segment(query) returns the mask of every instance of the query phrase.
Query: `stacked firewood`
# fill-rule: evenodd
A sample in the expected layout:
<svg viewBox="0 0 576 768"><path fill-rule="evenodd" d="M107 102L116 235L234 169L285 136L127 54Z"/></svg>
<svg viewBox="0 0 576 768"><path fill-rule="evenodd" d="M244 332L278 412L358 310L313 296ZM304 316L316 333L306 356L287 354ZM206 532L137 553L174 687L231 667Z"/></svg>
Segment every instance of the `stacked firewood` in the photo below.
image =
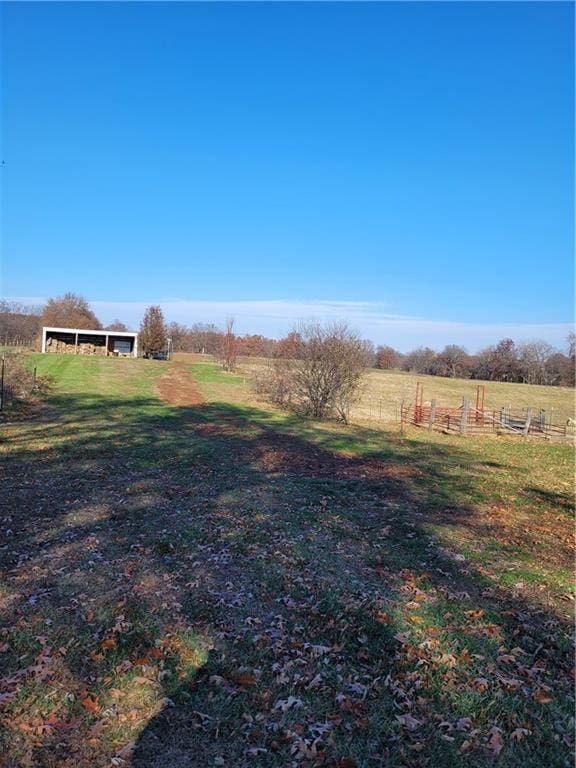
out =
<svg viewBox="0 0 576 768"><path fill-rule="evenodd" d="M77 345L63 340L49 337L46 343L46 351L51 353L68 354L95 355L106 355L107 351L105 345L98 345L88 342L81 342Z"/></svg>

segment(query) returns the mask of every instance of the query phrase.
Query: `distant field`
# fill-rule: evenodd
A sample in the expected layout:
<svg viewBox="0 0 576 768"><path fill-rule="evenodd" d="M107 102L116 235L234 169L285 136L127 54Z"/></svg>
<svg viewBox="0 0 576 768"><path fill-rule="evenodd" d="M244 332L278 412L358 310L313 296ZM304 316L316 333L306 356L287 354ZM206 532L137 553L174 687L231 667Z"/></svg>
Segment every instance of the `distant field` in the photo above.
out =
<svg viewBox="0 0 576 768"><path fill-rule="evenodd" d="M353 416L362 419L378 417L380 402L382 402L382 419L395 419L401 401L414 402L416 382L424 382L424 401L436 399L439 405L458 406L461 402L466 395L474 406L477 386L482 383L485 387L485 408L497 410L504 406L514 410L529 408L536 410L544 409L551 417L553 421L563 422L574 415L574 390L569 388L537 386L533 385L445 378L412 374L398 371L371 370L367 373L365 391L360 403L354 411Z"/></svg>
<svg viewBox="0 0 576 768"><path fill-rule="evenodd" d="M399 409L402 401L414 402L416 382L424 382L424 401L436 399L439 406L459 406L466 395L474 406L477 384L485 385L485 408L497 410L504 406L514 410L531 408L535 411L546 410L548 416L553 422L563 423L569 418L574 417L575 405L573 389L561 387L550 387L522 384L442 378L433 376L419 375L398 371L386 371L371 369L367 371L361 400L352 412L352 421L395 421L399 419ZM268 362L259 358L246 358L241 360L238 373L251 377Z"/></svg>

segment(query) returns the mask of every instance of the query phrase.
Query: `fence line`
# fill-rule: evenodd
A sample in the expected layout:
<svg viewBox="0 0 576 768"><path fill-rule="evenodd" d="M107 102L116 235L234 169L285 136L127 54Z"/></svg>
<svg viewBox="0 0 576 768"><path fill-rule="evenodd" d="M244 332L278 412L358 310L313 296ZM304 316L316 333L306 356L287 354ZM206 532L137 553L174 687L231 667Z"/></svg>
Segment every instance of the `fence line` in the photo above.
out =
<svg viewBox="0 0 576 768"><path fill-rule="evenodd" d="M529 408L524 411L514 411L504 407L498 410L481 410L470 405L470 401L466 397L460 407L438 406L435 400L425 404L418 401L402 405L401 426L409 424L432 431L438 431L449 434L473 435L508 434L525 437L533 437L549 439L572 439L575 431L567 425L554 423L546 417L545 411L541 410L535 415L533 410Z"/></svg>
<svg viewBox="0 0 576 768"><path fill-rule="evenodd" d="M35 343L35 339L15 337L5 335L0 337L0 347L32 348Z"/></svg>

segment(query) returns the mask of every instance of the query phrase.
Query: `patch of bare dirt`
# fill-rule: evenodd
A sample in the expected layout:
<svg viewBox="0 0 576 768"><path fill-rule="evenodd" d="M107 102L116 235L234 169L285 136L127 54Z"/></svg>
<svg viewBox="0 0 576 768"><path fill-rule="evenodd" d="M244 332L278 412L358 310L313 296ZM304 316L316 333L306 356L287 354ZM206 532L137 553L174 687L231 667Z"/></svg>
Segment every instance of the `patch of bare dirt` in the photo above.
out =
<svg viewBox="0 0 576 768"><path fill-rule="evenodd" d="M170 365L169 371L159 379L156 389L163 401L170 405L183 406L196 406L205 404L205 400L198 388L196 383L186 365L177 361L173 361Z"/></svg>

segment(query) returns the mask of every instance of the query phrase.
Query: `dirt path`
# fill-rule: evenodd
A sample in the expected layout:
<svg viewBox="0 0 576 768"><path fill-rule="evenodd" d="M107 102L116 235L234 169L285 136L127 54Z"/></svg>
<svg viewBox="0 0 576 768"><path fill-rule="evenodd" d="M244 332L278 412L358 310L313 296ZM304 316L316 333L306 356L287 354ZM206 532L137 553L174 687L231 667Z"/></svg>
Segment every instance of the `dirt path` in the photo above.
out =
<svg viewBox="0 0 576 768"><path fill-rule="evenodd" d="M205 403L205 399L200 392L195 381L192 376L187 365L181 362L171 361L169 371L159 379L156 389L163 401L170 405L185 406L201 405Z"/></svg>

